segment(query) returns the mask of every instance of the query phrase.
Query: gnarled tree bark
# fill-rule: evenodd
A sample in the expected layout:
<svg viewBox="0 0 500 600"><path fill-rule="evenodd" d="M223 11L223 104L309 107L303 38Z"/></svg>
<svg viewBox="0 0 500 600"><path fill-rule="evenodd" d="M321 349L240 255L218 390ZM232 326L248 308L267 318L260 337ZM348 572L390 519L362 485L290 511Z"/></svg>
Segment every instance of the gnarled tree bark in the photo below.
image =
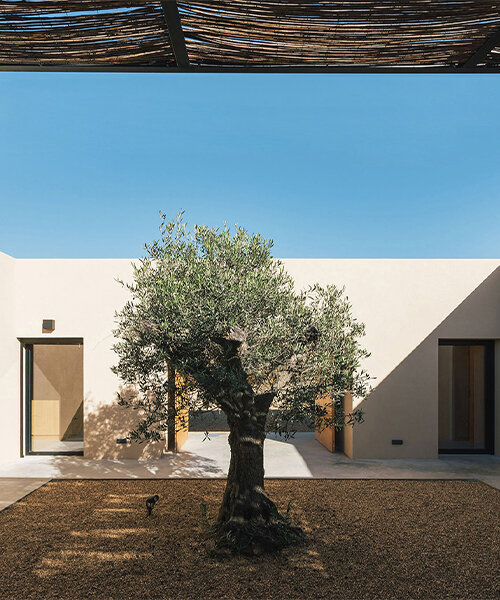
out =
<svg viewBox="0 0 500 600"><path fill-rule="evenodd" d="M242 385L239 392L232 391L232 395L221 399L221 407L226 415L230 429L229 440L231 456L226 487L217 522L216 539L216 547L241 553L256 554L281 548L301 539L303 535L301 528L292 526L289 519L280 515L275 505L268 497L264 489L264 466L263 455L266 420L274 396L272 393L254 394L242 364L240 353L244 352L246 341L245 332L236 326L230 330L227 335L218 340L224 354L225 359L230 366L235 378Z"/></svg>
<svg viewBox="0 0 500 600"><path fill-rule="evenodd" d="M259 554L284 547L303 538L302 530L292 525L287 517L283 517L267 495L264 488L264 471L263 452L265 436L265 423L272 395L242 397L241 410L237 412L226 412L230 429L229 439L231 458L226 487L218 518L216 546L221 549L250 554Z"/></svg>

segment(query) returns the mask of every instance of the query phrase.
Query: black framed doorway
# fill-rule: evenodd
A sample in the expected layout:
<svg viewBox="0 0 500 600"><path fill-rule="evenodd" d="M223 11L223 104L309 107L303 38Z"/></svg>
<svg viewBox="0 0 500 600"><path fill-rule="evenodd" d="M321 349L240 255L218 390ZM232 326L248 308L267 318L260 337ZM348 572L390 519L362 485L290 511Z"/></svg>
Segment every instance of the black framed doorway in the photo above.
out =
<svg viewBox="0 0 500 600"><path fill-rule="evenodd" d="M21 368L24 375L24 382L22 398L22 410L24 414L24 453L28 455L83 455L83 405L84 401L83 388L83 339L78 338L20 339L22 346L21 358L22 362Z"/></svg>
<svg viewBox="0 0 500 600"><path fill-rule="evenodd" d="M494 407L495 399L494 340L454 339L443 339L439 341L438 394L438 427L439 434L438 448L440 454L493 454L495 448Z"/></svg>

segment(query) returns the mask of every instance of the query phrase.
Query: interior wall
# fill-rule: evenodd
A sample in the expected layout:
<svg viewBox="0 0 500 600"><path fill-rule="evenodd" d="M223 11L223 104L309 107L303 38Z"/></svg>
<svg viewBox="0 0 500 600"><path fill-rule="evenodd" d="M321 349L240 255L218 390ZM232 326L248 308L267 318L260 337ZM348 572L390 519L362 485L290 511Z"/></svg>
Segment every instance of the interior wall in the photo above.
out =
<svg viewBox="0 0 500 600"><path fill-rule="evenodd" d="M471 420L469 412L469 379L470 375L469 350L468 346L457 346L453 348L453 388L454 410L454 439L461 441L466 441L470 439Z"/></svg>
<svg viewBox="0 0 500 600"><path fill-rule="evenodd" d="M453 346L443 345L438 347L438 372L439 376L438 403L438 420L439 438L444 439L450 439L454 436L453 421L453 387L452 383L453 363Z"/></svg>
<svg viewBox="0 0 500 600"><path fill-rule="evenodd" d="M485 350L483 346L471 346L470 350L471 390L473 401L472 428L473 427L472 435L475 447L482 448L485 446L485 426L484 428L485 419Z"/></svg>
<svg viewBox="0 0 500 600"><path fill-rule="evenodd" d="M470 443L470 448L484 449L486 441L485 436L485 345L459 345L443 345L439 347L439 431L440 447L445 450L461 448Z"/></svg>

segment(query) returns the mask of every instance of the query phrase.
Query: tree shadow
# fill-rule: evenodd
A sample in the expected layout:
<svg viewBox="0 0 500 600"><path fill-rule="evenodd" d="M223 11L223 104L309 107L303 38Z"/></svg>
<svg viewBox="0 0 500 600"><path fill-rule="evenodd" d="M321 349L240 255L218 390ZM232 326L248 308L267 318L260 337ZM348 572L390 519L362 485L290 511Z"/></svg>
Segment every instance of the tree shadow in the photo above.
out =
<svg viewBox="0 0 500 600"><path fill-rule="evenodd" d="M133 430L143 416L145 412L121 406L115 400L113 403L96 406L89 396L85 400L86 406L84 424L84 457L91 459L159 459L166 447L165 440L157 442L150 441L140 442L129 439L129 432ZM133 390L128 386L119 386L119 393L121 397L128 398L133 394Z"/></svg>
<svg viewBox="0 0 500 600"><path fill-rule="evenodd" d="M57 478L178 478L223 477L224 472L216 461L202 455L188 452L176 453L167 451L165 440L141 442L129 439L129 432L133 430L142 417L141 411L121 406L117 403L96 406L91 397L85 398L84 443L84 456L61 456L55 455L48 458L50 473ZM122 398L130 392L122 386L119 391Z"/></svg>

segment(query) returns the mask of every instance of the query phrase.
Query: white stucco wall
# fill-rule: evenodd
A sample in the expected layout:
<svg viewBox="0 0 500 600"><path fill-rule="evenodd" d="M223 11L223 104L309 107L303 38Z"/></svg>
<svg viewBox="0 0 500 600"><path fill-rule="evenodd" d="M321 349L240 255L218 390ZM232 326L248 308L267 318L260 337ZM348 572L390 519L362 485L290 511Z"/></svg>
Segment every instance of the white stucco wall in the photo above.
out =
<svg viewBox="0 0 500 600"><path fill-rule="evenodd" d="M126 302L127 292L115 279L127 280L131 274L131 260L85 260L9 259L15 266L15 285L2 301L2 306L9 306L7 333L0 344L0 351L8 355L8 370L1 375L0 388L6 391L2 401L2 415L8 415L3 422L10 433L8 440L1 439L2 456L19 455L20 441L20 388L19 363L20 344L18 339L82 338L84 342L84 453L89 458L119 458L143 456L159 456L162 450L158 445L150 444L128 446L116 445L116 438L126 436L132 427L135 414L116 406L116 396L120 383L110 369L116 360L112 349L113 341L114 313ZM49 334L42 334L42 319L55 319L55 330Z"/></svg>
<svg viewBox="0 0 500 600"><path fill-rule="evenodd" d="M354 430L352 455L359 458L419 457L432 458L437 456L437 357L439 337L500 339L500 260L285 259L284 263L299 289L315 282L345 285L356 316L366 324L365 346L372 353L365 366L374 378L375 390L362 402L366 415L365 422ZM130 260L79 260L13 259L0 253L0 402L2 418L0 422L0 458L20 456L20 405L19 338L69 337L84 339L85 455L96 458L144 455L158 455L158 447L134 449L117 446L116 437L126 436L130 411L125 412L114 404L119 382L109 369L116 360L112 351L114 312L124 304L128 293L115 280L131 277ZM41 326L44 318L56 320L55 332L42 335ZM403 439L403 446L391 446L392 438ZM500 450L500 436L497 431L496 449ZM500 386L496 385L497 397L500 406ZM500 427L500 408L497 412L497 423Z"/></svg>
<svg viewBox="0 0 500 600"><path fill-rule="evenodd" d="M0 252L0 405L1 409L0 428L0 460L8 460L18 457L20 452L20 403L19 384L20 376L19 372L20 354L19 344L15 337L15 319L14 315L15 305L15 272L16 260Z"/></svg>

